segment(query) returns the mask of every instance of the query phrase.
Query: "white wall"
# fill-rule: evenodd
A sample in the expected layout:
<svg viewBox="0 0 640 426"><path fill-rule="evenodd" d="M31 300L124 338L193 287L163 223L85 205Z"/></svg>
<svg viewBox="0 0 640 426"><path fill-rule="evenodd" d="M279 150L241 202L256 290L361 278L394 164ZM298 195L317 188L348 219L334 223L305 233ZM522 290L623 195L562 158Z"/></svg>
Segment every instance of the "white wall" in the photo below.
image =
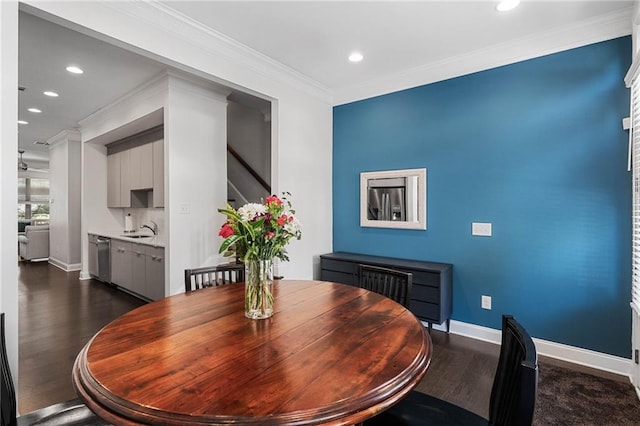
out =
<svg viewBox="0 0 640 426"><path fill-rule="evenodd" d="M81 221L80 213L81 189L80 180L81 170L81 157L80 134L75 131L65 131L49 141L51 145L49 153L50 161L50 170L49 174L50 186L50 262L65 270L79 270L81 261L80 227Z"/></svg>
<svg viewBox="0 0 640 426"><path fill-rule="evenodd" d="M18 6L16 1L0 1L0 145L0 305L0 311L5 313L7 349L10 367L16 382L18 373L18 298L17 239L17 223L16 219L17 205L17 118L18 92L16 88L18 84Z"/></svg>
<svg viewBox="0 0 640 426"><path fill-rule="evenodd" d="M165 114L165 182L169 183L165 194L165 206L168 210L168 235L165 251L166 271L168 275L169 295L184 292L184 269L219 263L222 259L218 254L217 233L224 220L215 210L226 203L226 123L227 93L220 94L188 81L172 76L169 83L169 92Z"/></svg>

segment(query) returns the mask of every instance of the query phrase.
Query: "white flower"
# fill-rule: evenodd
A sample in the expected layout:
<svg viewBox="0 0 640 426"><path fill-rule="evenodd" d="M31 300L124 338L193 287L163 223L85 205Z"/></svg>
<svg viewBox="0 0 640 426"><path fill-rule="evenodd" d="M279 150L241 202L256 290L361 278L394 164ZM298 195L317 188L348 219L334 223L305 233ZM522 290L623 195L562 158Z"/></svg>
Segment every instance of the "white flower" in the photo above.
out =
<svg viewBox="0 0 640 426"><path fill-rule="evenodd" d="M298 238L301 236L302 230L302 225L298 219L294 217L294 220L290 222L285 223L284 228L284 230L288 233L293 235Z"/></svg>
<svg viewBox="0 0 640 426"><path fill-rule="evenodd" d="M238 213L241 217L243 222L248 222L252 220L258 216L265 214L267 211L266 207L262 204L254 203L248 203L238 209Z"/></svg>

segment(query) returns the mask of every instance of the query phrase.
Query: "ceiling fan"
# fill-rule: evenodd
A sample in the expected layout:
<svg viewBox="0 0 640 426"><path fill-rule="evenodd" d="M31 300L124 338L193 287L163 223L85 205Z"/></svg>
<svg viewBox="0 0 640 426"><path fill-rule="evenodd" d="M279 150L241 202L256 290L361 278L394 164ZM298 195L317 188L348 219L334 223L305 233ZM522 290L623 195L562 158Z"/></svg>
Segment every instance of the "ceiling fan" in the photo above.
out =
<svg viewBox="0 0 640 426"><path fill-rule="evenodd" d="M19 155L18 166L18 171L21 172L31 171L32 172L44 172L46 173L50 170L46 169L41 169L30 167L29 166L23 159L23 154L26 152L23 150L18 150Z"/></svg>
<svg viewBox="0 0 640 426"><path fill-rule="evenodd" d="M28 166L27 163L24 162L23 159L24 150L18 150L20 157L18 163L18 170L21 171L26 171L28 170Z"/></svg>

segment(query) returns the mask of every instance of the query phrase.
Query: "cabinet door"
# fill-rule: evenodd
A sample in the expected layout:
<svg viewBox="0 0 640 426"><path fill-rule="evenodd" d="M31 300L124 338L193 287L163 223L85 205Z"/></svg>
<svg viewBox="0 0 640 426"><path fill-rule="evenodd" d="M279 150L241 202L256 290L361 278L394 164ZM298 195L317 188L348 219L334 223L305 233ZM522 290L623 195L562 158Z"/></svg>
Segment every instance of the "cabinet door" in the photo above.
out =
<svg viewBox="0 0 640 426"><path fill-rule="evenodd" d="M147 247L146 264L146 296L152 300L158 300L165 297L164 248L158 247Z"/></svg>
<svg viewBox="0 0 640 426"><path fill-rule="evenodd" d="M111 282L122 287L133 291L133 275L132 262L131 243L121 241L113 239L111 241Z"/></svg>
<svg viewBox="0 0 640 426"><path fill-rule="evenodd" d="M151 144L140 145L129 150L130 172L130 190L150 189L153 188L153 148Z"/></svg>
<svg viewBox="0 0 640 426"><path fill-rule="evenodd" d="M132 256L132 286L131 290L143 296L146 296L146 257L143 251L143 247L137 243L132 246L131 258Z"/></svg>
<svg viewBox="0 0 640 426"><path fill-rule="evenodd" d="M131 173L130 150L126 150L119 153L120 161L120 168L121 184L120 188L121 194L120 207L131 207L131 195L130 193L131 189L130 187Z"/></svg>
<svg viewBox="0 0 640 426"><path fill-rule="evenodd" d="M107 156L107 206L111 208L117 207L121 207L121 168L120 153L117 153Z"/></svg>
<svg viewBox="0 0 640 426"><path fill-rule="evenodd" d="M153 207L164 207L164 145L163 140L159 140L152 143L153 155Z"/></svg>

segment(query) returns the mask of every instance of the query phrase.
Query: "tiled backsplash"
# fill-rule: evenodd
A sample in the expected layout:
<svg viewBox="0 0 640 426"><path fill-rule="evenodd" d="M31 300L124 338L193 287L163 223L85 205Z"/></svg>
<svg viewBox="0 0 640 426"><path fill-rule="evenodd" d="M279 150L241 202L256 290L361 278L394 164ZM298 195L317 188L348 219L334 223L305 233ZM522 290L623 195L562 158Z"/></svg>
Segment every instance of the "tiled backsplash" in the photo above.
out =
<svg viewBox="0 0 640 426"><path fill-rule="evenodd" d="M147 224L147 225L151 225L150 221L153 220L158 226L158 235L164 238L166 231L164 224L164 208L133 208L131 209L123 209L123 218L122 222L124 223L124 218L127 214L131 213L133 227L136 231L140 231L140 226Z"/></svg>

